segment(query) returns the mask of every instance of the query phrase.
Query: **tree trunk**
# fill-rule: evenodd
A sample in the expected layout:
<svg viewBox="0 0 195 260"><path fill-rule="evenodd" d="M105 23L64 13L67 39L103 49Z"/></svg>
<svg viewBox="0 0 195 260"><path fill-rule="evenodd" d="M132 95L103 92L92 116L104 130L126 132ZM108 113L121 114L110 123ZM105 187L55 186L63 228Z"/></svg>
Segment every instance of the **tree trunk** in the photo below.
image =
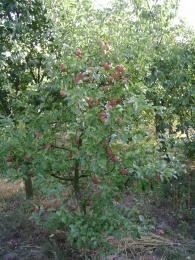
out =
<svg viewBox="0 0 195 260"><path fill-rule="evenodd" d="M26 178L24 178L25 190L26 195L26 199L32 199L33 197L33 189L32 180L31 176L27 175L26 174Z"/></svg>

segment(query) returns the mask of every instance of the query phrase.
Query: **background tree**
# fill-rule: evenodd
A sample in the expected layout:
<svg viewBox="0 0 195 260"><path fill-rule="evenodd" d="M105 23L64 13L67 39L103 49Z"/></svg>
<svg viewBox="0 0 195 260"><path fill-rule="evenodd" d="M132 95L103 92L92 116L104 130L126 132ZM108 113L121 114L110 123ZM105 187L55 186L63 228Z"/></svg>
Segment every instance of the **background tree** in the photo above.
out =
<svg viewBox="0 0 195 260"><path fill-rule="evenodd" d="M40 0L26 1L15 0L7 1L2 0L0 6L0 19L1 23L0 32L0 37L1 45L0 43L1 72L0 76L1 82L0 88L1 94L1 111L7 115L11 114L14 112L11 104L14 98L18 98L22 91L27 89L30 84L31 86L40 84L47 74L45 67L45 60L48 55L51 38L51 33L49 21L46 15L46 10L43 3Z"/></svg>
<svg viewBox="0 0 195 260"><path fill-rule="evenodd" d="M32 88L35 92L40 86L40 84L48 75L46 70L45 61L51 49L51 33L49 21L46 15L46 10L43 3L39 0L27 1L19 1L12 0L10 1L1 1L0 8L0 20L1 24L0 31L0 57L1 61L0 66L0 98L1 96L0 107L2 116L11 116L16 124L18 124L18 114L25 110L27 104L22 102L22 96L27 89ZM24 177L27 193L27 197L32 197L32 184L31 180L26 170L25 179ZM38 101L31 92L31 102L36 104Z"/></svg>

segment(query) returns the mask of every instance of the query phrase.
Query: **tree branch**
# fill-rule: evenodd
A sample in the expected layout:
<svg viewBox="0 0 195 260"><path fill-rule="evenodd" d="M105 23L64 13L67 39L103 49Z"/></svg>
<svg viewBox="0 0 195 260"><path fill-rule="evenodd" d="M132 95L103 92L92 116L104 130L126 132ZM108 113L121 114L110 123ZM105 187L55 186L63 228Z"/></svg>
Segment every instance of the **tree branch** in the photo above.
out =
<svg viewBox="0 0 195 260"><path fill-rule="evenodd" d="M66 147L62 147L51 144L51 147L54 148L65 150L66 150L72 153L73 151L70 149Z"/></svg>
<svg viewBox="0 0 195 260"><path fill-rule="evenodd" d="M72 178L68 178L56 175L57 174L52 173L50 174L51 176L63 181L71 181L72 183L73 179Z"/></svg>

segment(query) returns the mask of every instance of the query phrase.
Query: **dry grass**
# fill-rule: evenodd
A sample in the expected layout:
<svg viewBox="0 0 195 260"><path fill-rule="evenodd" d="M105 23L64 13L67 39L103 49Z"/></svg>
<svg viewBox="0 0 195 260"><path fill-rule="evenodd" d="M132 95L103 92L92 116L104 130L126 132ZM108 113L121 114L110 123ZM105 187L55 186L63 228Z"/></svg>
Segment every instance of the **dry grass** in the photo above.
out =
<svg viewBox="0 0 195 260"><path fill-rule="evenodd" d="M109 260L113 259L140 259L138 260L145 259L158 259L157 257L153 258L155 250L164 246L169 247L178 246L178 243L175 243L169 239L158 235L154 234L151 233L146 236L142 236L141 239L135 240L132 239L130 235L117 241L117 240L110 241L112 245L116 248L118 253L113 256L108 257Z"/></svg>

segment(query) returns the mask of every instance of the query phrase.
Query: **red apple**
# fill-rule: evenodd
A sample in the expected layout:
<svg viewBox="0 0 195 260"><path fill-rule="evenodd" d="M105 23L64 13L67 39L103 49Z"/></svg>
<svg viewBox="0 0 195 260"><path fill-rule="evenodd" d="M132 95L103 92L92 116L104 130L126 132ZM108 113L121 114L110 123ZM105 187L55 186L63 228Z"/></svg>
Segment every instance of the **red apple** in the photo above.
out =
<svg viewBox="0 0 195 260"><path fill-rule="evenodd" d="M123 78L126 82L127 80L128 82L129 78L128 76L124 76Z"/></svg>
<svg viewBox="0 0 195 260"><path fill-rule="evenodd" d="M109 110L112 110L113 106L109 104L108 106Z"/></svg>
<svg viewBox="0 0 195 260"><path fill-rule="evenodd" d="M159 235L164 235L165 233L166 232L162 229L161 229L158 231Z"/></svg>
<svg viewBox="0 0 195 260"><path fill-rule="evenodd" d="M34 211L38 213L40 210L40 208L39 207L35 207L34 210Z"/></svg>
<svg viewBox="0 0 195 260"><path fill-rule="evenodd" d="M115 70L119 73L121 73L125 71L125 67L124 66L120 64L121 65L117 65L115 68Z"/></svg>
<svg viewBox="0 0 195 260"><path fill-rule="evenodd" d="M65 71L65 66L62 62L62 64L60 64L60 71L63 72Z"/></svg>
<svg viewBox="0 0 195 260"><path fill-rule="evenodd" d="M111 76L114 78L112 79L116 79L120 77L121 76L120 73L113 73Z"/></svg>
<svg viewBox="0 0 195 260"><path fill-rule="evenodd" d="M110 63L105 63L103 66L105 70L110 70L112 68L112 64Z"/></svg>
<svg viewBox="0 0 195 260"><path fill-rule="evenodd" d="M48 150L51 148L51 144L47 144L49 143L45 144L45 149Z"/></svg>
<svg viewBox="0 0 195 260"><path fill-rule="evenodd" d="M106 151L108 156L112 157L113 156L113 152L111 148L109 146Z"/></svg>
<svg viewBox="0 0 195 260"><path fill-rule="evenodd" d="M124 175L128 175L128 169L126 168L121 168L120 171L121 174Z"/></svg>
<svg viewBox="0 0 195 260"><path fill-rule="evenodd" d="M84 76L82 72L78 74L74 77L75 84L76 83L78 84L83 80Z"/></svg>
<svg viewBox="0 0 195 260"><path fill-rule="evenodd" d="M116 104L118 103L116 99L112 99L114 100L111 100L109 104L112 106L118 105Z"/></svg>
<svg viewBox="0 0 195 260"><path fill-rule="evenodd" d="M118 99L114 99L110 101L109 106L108 106L111 111L112 109L112 107L120 103L121 99L119 97Z"/></svg>
<svg viewBox="0 0 195 260"><path fill-rule="evenodd" d="M62 97L66 97L67 96L64 90L60 90L60 96Z"/></svg>
<svg viewBox="0 0 195 260"><path fill-rule="evenodd" d="M75 51L75 55L80 58L81 58L82 53L80 49L79 49Z"/></svg>
<svg viewBox="0 0 195 260"><path fill-rule="evenodd" d="M100 178L98 176L94 175L92 178L92 180L95 185L99 185L101 182Z"/></svg>
<svg viewBox="0 0 195 260"><path fill-rule="evenodd" d="M100 119L103 123L104 122L107 120L108 116L106 112L105 111L101 111L100 114Z"/></svg>
<svg viewBox="0 0 195 260"><path fill-rule="evenodd" d="M120 158L119 157L114 155L114 156L111 157L112 161L115 162L119 162L120 160Z"/></svg>
<svg viewBox="0 0 195 260"><path fill-rule="evenodd" d="M121 76L120 73L113 73L112 75L108 77L108 81L111 83L116 79L120 77Z"/></svg>

